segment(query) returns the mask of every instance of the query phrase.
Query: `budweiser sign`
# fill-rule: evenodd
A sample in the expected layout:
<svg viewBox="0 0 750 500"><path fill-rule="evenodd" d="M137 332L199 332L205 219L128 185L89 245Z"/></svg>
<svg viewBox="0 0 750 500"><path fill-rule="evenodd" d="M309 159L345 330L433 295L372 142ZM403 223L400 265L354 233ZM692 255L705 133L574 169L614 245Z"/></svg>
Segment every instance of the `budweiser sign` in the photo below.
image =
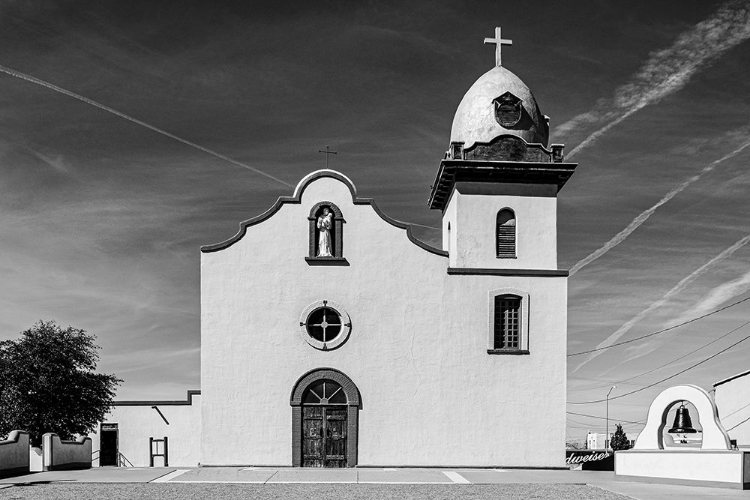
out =
<svg viewBox="0 0 750 500"><path fill-rule="evenodd" d="M585 470L614 470L614 458L613 453L607 450L566 450L566 464L573 467L580 466Z"/></svg>

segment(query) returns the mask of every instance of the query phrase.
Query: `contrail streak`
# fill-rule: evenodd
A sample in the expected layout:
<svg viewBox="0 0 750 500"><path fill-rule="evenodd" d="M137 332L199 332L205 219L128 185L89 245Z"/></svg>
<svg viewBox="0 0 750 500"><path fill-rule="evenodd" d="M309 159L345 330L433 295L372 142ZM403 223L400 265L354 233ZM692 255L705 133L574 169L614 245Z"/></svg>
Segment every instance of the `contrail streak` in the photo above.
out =
<svg viewBox="0 0 750 500"><path fill-rule="evenodd" d="M670 200L675 196L700 179L701 177L710 172L719 164L735 156L750 146L750 142L746 142L736 149L723 157L714 161L704 168L697 174L691 177L673 189L654 205L637 216L630 224L602 246L575 264L570 270L570 276L574 275L578 271L603 255L623 241L642 224L661 206Z"/></svg>
<svg viewBox="0 0 750 500"><path fill-rule="evenodd" d="M189 146L223 160L251 171L289 187L294 187L294 186L272 175L238 161L205 147L187 140L135 118L102 104L80 95L47 82L4 66L0 65L0 71L9 75L47 88L91 105L134 123Z"/></svg>
<svg viewBox="0 0 750 500"><path fill-rule="evenodd" d="M652 52L642 67L627 82L616 89L613 96L602 100L591 110L577 116L555 129L555 136L562 136L587 124L608 122L587 137L566 156L570 158L593 143L610 129L644 107L656 103L665 97L684 87L698 71L728 50L750 38L750 4L745 0L734 0L724 4L711 16L680 35L669 48Z"/></svg>
<svg viewBox="0 0 750 500"><path fill-rule="evenodd" d="M678 324L687 319L701 315L710 311L734 297L747 293L750 288L750 270L735 280L723 283L706 293L700 302L690 307L690 309L678 317L672 320L668 325Z"/></svg>
<svg viewBox="0 0 750 500"><path fill-rule="evenodd" d="M651 304L645 309L624 324L616 331L595 347L598 349L615 342L631 329L634 325L654 310L662 306L672 298L683 290L688 286L696 279L716 265L729 257L736 251L750 242L750 235L747 235L728 248L723 251L708 262L685 277L659 299ZM587 363L604 351L593 352L572 371L574 372L578 370Z"/></svg>
<svg viewBox="0 0 750 500"><path fill-rule="evenodd" d="M601 136L615 126L645 106L647 104L643 103L629 110L625 113L587 137L587 138L574 148L571 151L568 155L568 159L572 158L578 152L594 142Z"/></svg>

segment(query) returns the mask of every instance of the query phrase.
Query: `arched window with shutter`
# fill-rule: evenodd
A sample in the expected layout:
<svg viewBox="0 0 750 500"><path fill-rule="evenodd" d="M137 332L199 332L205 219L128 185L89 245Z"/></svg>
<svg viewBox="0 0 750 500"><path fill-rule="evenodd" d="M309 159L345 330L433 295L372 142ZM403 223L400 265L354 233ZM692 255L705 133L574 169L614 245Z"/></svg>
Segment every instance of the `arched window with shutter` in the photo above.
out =
<svg viewBox="0 0 750 500"><path fill-rule="evenodd" d="M516 221L514 212L510 209L506 208L498 211L496 222L496 246L497 258L516 258Z"/></svg>

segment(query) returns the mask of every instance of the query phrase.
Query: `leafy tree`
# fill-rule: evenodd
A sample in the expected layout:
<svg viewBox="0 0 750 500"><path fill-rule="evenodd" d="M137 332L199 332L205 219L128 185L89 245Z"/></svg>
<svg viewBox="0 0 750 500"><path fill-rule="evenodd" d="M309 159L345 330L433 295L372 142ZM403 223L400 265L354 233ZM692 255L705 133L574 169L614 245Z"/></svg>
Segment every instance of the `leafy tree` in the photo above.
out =
<svg viewBox="0 0 750 500"><path fill-rule="evenodd" d="M613 451L622 450L626 450L630 448L630 443L625 432L623 430L621 424L616 424L616 430L613 436L612 436L610 445Z"/></svg>
<svg viewBox="0 0 750 500"><path fill-rule="evenodd" d="M29 431L33 446L40 446L43 433L55 432L63 439L71 439L76 434L82 435L91 432L111 408L117 385L123 381L114 376L94 372L99 358L96 352L95 336L86 334L84 330L68 327L63 329L53 321L41 321L22 333L20 339L0 341L0 436L5 436L14 429Z"/></svg>

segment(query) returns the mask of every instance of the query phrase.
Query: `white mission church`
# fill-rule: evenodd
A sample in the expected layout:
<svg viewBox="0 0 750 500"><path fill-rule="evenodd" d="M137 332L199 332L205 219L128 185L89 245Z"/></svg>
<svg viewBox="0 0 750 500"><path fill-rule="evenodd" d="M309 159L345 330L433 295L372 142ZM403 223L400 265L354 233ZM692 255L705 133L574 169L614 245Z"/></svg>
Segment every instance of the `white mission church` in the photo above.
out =
<svg viewBox="0 0 750 500"><path fill-rule="evenodd" d="M228 240L201 248L201 390L189 392L185 401L119 401L93 438L100 465L222 465L323 467L414 466L562 467L565 459L567 271L557 269L557 196L577 165L563 162L563 145L547 146L549 125L527 85L500 64L501 36L497 29L497 65L478 79L465 95L455 114L448 151L439 163L428 206L442 213L442 248L434 248L413 238L409 227L382 214L373 200L361 197L347 176L327 168L305 176L290 196L281 197L267 212L241 223L240 231Z"/></svg>

